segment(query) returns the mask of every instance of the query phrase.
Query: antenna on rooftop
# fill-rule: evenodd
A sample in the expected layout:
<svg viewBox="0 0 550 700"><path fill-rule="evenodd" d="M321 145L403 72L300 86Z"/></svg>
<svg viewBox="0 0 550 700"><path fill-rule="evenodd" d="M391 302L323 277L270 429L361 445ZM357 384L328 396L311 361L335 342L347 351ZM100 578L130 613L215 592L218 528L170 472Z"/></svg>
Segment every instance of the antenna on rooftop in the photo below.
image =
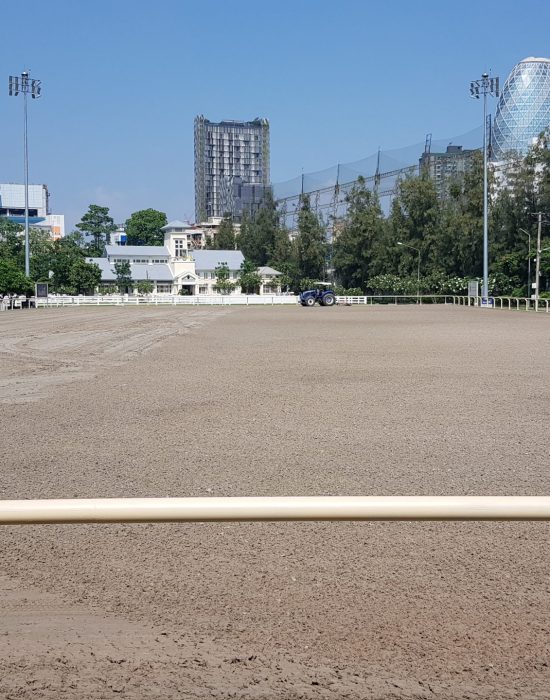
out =
<svg viewBox="0 0 550 700"><path fill-rule="evenodd" d="M424 152L425 154L429 154L431 153L432 133L429 133L426 135Z"/></svg>

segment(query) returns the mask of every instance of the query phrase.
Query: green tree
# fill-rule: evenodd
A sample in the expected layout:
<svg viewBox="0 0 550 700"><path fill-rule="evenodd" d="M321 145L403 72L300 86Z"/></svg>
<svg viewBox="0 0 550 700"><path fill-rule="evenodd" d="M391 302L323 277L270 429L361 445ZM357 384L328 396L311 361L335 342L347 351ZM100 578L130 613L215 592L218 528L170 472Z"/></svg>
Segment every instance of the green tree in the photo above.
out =
<svg viewBox="0 0 550 700"><path fill-rule="evenodd" d="M85 259L85 243L83 235L79 232L75 232L53 242L51 254L50 258L49 271L51 271L50 286L53 291L60 293L74 294L77 290L73 283L74 276L71 275L71 269L76 262Z"/></svg>
<svg viewBox="0 0 550 700"><path fill-rule="evenodd" d="M0 217L0 259L5 260L11 260L19 264L24 268L24 248L23 227L11 221L5 217Z"/></svg>
<svg viewBox="0 0 550 700"><path fill-rule="evenodd" d="M528 155L528 162L531 162L535 175L534 179L535 181L536 201L535 211L550 212L550 125L540 136Z"/></svg>
<svg viewBox="0 0 550 700"><path fill-rule="evenodd" d="M441 224L439 234L439 239L435 237L430 240L428 247L428 263L425 267L428 271L441 270L450 275L475 278L482 274L483 228L483 158L481 153L475 153L471 166L460 181L456 181L450 189L450 197L444 204L441 214Z"/></svg>
<svg viewBox="0 0 550 700"><path fill-rule="evenodd" d="M280 233L279 216L271 190L266 190L262 204L252 218L244 216L238 240L238 246L245 258L250 260L258 266L264 266L273 261L275 256L280 257L281 250L276 251L279 231Z"/></svg>
<svg viewBox="0 0 550 700"><path fill-rule="evenodd" d="M251 261L244 260L241 265L239 277L239 283L243 294L258 294L259 292L262 279L258 272L255 264Z"/></svg>
<svg viewBox="0 0 550 700"><path fill-rule="evenodd" d="M298 234L295 240L296 257L299 273L302 278L320 279L324 277L327 248L325 228L311 208L309 196L304 194L298 216Z"/></svg>
<svg viewBox="0 0 550 700"><path fill-rule="evenodd" d="M403 275L389 274L383 274L370 277L368 284L368 291L376 295L386 295L390 294L403 295L412 295L416 294L417 288L417 278L407 277Z"/></svg>
<svg viewBox="0 0 550 700"><path fill-rule="evenodd" d="M0 295L21 294L32 294L34 288L31 280L25 276L13 259L4 258L0 258Z"/></svg>
<svg viewBox="0 0 550 700"><path fill-rule="evenodd" d="M364 178L360 177L355 185L347 196L348 208L341 232L337 236L333 246L333 264L337 276L345 287L355 287L364 288L372 269L376 244L381 240L385 226L383 216L377 196L366 188Z"/></svg>
<svg viewBox="0 0 550 700"><path fill-rule="evenodd" d="M276 270L282 274L277 279L278 283L284 291L299 291L300 275L297 263L294 259L287 262L281 262L276 265Z"/></svg>
<svg viewBox="0 0 550 700"><path fill-rule="evenodd" d="M216 279L216 283L213 287L214 290L222 294L230 294L235 289L236 285L233 281L230 280L230 271L226 263L223 263L215 268Z"/></svg>
<svg viewBox="0 0 550 700"><path fill-rule="evenodd" d="M289 238L288 231L283 227L278 227L275 233L275 235L268 260L268 265L278 269L286 264L296 262L293 259L293 249Z"/></svg>
<svg viewBox="0 0 550 700"><path fill-rule="evenodd" d="M108 235L116 230L116 226L109 214L109 208L91 204L88 211L76 226L79 231L92 238L92 242L88 247L88 252L91 256L102 257Z"/></svg>
<svg viewBox="0 0 550 700"><path fill-rule="evenodd" d="M429 249L439 237L440 207L434 183L424 172L420 177L408 177L399 184L397 197L393 203L390 220L390 225L394 247L399 240L420 249ZM396 249L399 253L397 271L403 275L411 275L415 270L417 259L415 251L408 248Z"/></svg>
<svg viewBox="0 0 550 700"><path fill-rule="evenodd" d="M30 258L30 276L32 280L39 281L48 280L51 268L54 251L54 242L48 232L32 227L29 232Z"/></svg>
<svg viewBox="0 0 550 700"><path fill-rule="evenodd" d="M115 263L116 285L120 293L124 293L131 292L133 285L133 281L131 275L131 267L129 261L119 261Z"/></svg>
<svg viewBox="0 0 550 700"><path fill-rule="evenodd" d="M168 223L166 213L149 208L135 212L126 220L125 227L128 245L163 245L164 235L162 228Z"/></svg>
<svg viewBox="0 0 550 700"><path fill-rule="evenodd" d="M82 258L75 258L72 263L68 275L71 286L75 288L77 294L86 293L93 293L101 281L101 270L97 264L87 262Z"/></svg>
<svg viewBox="0 0 550 700"><path fill-rule="evenodd" d="M240 228L238 235L236 238L236 248L241 251L246 259L250 258L249 256L243 251L247 249L249 240L250 232L250 227L252 223L250 218L245 211L241 219Z"/></svg>
<svg viewBox="0 0 550 700"><path fill-rule="evenodd" d="M154 289L154 285L152 281L147 279L148 280L142 280L137 283L137 290L139 294L151 294Z"/></svg>
<svg viewBox="0 0 550 700"><path fill-rule="evenodd" d="M30 266L30 277L31 281L48 280L52 262L53 242L49 233L36 227L31 227L29 231ZM23 273L25 262L25 247L23 231L23 227L0 216L0 259L13 261Z"/></svg>
<svg viewBox="0 0 550 700"><path fill-rule="evenodd" d="M314 277L314 279L306 277L302 277L296 284L295 292L300 292L310 290L317 289L319 285L318 286L319 279Z"/></svg>
<svg viewBox="0 0 550 700"><path fill-rule="evenodd" d="M539 140L530 150L524 159L516 155L509 159L505 172L505 186L499 186L491 198L490 241L490 271L509 275L511 282L520 278L520 287L524 286L524 293L531 295L531 290L526 287L529 251L529 232L531 236L531 252L534 256L536 233L536 221L533 214L538 211L550 211L550 153L548 146L550 130L540 135Z"/></svg>
<svg viewBox="0 0 550 700"><path fill-rule="evenodd" d="M531 156L524 159L514 156L509 162L506 168L506 185L499 187L492 193L490 213L491 213L490 230L491 258L510 252L517 247L526 249L528 239L521 233L520 229L530 230L533 224L532 213L537 210L536 173L536 166Z"/></svg>
<svg viewBox="0 0 550 700"><path fill-rule="evenodd" d="M117 286L114 284L110 284L106 285L102 285L99 289L99 294L106 295L110 295L115 294L119 291L118 290Z"/></svg>
<svg viewBox="0 0 550 700"><path fill-rule="evenodd" d="M221 222L217 232L207 242L207 246L209 249L222 250L235 250L235 233L232 218L228 215L226 215Z"/></svg>

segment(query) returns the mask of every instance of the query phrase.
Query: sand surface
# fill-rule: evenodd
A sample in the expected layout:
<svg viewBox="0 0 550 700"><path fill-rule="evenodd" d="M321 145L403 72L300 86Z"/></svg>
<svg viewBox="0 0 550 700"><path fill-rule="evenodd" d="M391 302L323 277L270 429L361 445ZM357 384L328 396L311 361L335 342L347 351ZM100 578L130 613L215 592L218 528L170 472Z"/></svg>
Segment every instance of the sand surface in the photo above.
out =
<svg viewBox="0 0 550 700"><path fill-rule="evenodd" d="M550 495L550 316L452 307L384 307L333 308L123 308L26 310L0 313L0 498L249 495ZM550 523L426 523L284 523L24 526L0 528L0 698L6 698L331 698L550 698Z"/></svg>

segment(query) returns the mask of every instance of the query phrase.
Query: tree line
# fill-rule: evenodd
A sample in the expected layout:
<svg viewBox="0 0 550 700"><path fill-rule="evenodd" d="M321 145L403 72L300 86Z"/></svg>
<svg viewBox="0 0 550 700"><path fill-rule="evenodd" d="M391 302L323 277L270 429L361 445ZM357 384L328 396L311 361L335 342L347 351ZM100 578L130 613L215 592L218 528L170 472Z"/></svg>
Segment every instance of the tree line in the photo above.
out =
<svg viewBox="0 0 550 700"><path fill-rule="evenodd" d="M449 184L447 196L439 199L433 180L424 172L400 181L388 212L384 214L377 194L369 190L361 177L347 195L346 215L329 221L316 213L307 194L302 196L294 230L287 230L272 194L268 192L261 208L252 216L243 216L238 235L229 215L224 218L215 236L207 239L207 247L227 250L240 249L245 259L240 284L246 290L257 289L261 281L256 268L268 265L281 273L281 288L297 292L314 286L319 281L333 281L338 293L416 294L418 263L421 271L420 288L421 293L465 294L468 280L482 275L483 187L483 154L474 153L469 171ZM550 218L550 131L542 135L525 158L511 158L504 175L491 172L489 181L490 195L489 241L490 267L489 286L491 295L528 296L529 234L532 242L531 259L535 256L536 226L535 212L543 212ZM0 293L31 293L36 281L48 281L52 291L71 294L86 293L98 286L101 278L99 267L85 258L102 256L109 235L117 229L107 207L91 204L72 234L53 242L48 234L32 228L30 232L30 278L24 276L24 242L20 226L0 217ZM150 208L133 213L124 224L128 245L162 245L166 214ZM113 291L132 286L129 264L118 263ZM547 290L550 284L550 253L544 252L541 259L541 290ZM228 292L232 283L220 271L217 291ZM143 282L141 292L151 291L152 283ZM549 234L540 247L550 248ZM326 237L329 226L333 229L332 242Z"/></svg>
<svg viewBox="0 0 550 700"><path fill-rule="evenodd" d="M480 278L482 274L483 233L483 155L479 152L473 154L470 169L449 183L447 196L440 198L433 180L424 172L399 182L388 213L384 214L378 196L367 188L364 179L359 178L347 196L347 210L344 217L329 221L316 214L307 195L302 196L295 230L289 234L280 223L280 218L272 198L268 197L262 209L252 218L243 220L238 245L244 256L258 265L270 265L283 273L283 280L294 292L314 285L315 281L331 279L339 292L379 294L415 294L418 286L418 262L421 270L420 289L421 293L461 294L467 292L467 280ZM529 233L531 237L531 259L536 254L536 212L544 212L550 219L550 132L541 136L525 158L511 158L504 173L490 172L489 182L490 294L496 295L530 296L527 284L529 257ZM541 289L548 289L550 282L550 251L541 257ZM333 231L332 244L326 239L329 223ZM540 248L550 247L548 234Z"/></svg>

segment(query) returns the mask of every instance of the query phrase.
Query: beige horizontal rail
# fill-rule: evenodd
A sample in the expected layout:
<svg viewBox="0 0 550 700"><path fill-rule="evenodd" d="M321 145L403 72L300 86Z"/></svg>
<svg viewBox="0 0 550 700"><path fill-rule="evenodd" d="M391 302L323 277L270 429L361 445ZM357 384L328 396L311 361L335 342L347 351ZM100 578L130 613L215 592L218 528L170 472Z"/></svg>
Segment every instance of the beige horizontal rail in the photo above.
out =
<svg viewBox="0 0 550 700"><path fill-rule="evenodd" d="M118 498L31 500L0 500L0 524L90 523L248 521L428 520L550 520L550 497L518 496L495 497L475 496L418 496L324 497L228 497L184 498Z"/></svg>

